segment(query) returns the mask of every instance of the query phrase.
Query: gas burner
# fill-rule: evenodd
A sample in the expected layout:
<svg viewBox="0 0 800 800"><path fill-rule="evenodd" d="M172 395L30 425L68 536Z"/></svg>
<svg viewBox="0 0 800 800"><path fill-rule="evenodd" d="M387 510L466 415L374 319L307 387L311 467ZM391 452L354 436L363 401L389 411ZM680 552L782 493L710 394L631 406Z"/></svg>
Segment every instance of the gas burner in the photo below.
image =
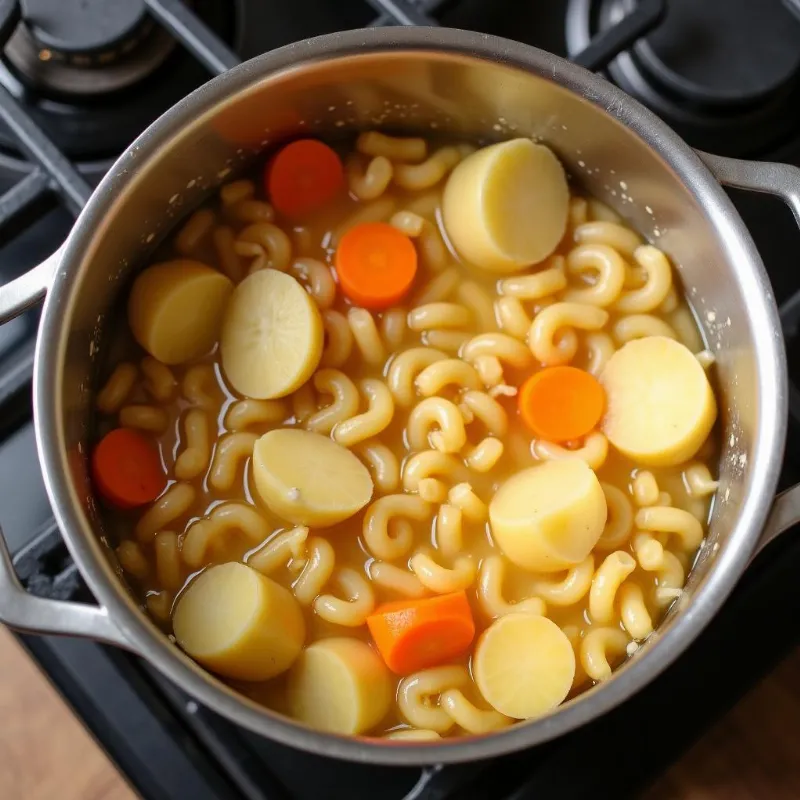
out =
<svg viewBox="0 0 800 800"><path fill-rule="evenodd" d="M97 95L124 89L144 79L161 65L176 45L174 39L148 15L144 0L21 0L22 21L6 46L6 57L21 79L34 90L48 94L65 95L72 97Z"/></svg>
<svg viewBox="0 0 800 800"><path fill-rule="evenodd" d="M800 23L780 0L763 0L757 4L746 0L671 0L664 23L616 59L608 68L609 76L621 87L659 114L693 145L729 155L759 156L780 146L790 132L800 131L800 46ZM595 34L618 22L635 7L637 0L570 0L567 13L567 42L570 55L581 51Z"/></svg>
<svg viewBox="0 0 800 800"><path fill-rule="evenodd" d="M112 160L154 119L211 77L210 73L168 33L147 10L144 0L20 0L0 0L0 33L8 29L6 22L22 16L6 43L4 57L0 63L0 83L12 93L61 151L75 162L90 182L97 182L107 170ZM247 13L253 6L253 0L234 0L225 4L214 0L183 0L196 15L225 42L238 46L239 33L244 30ZM20 155L8 130L0 123L0 179L18 180L31 170L29 162Z"/></svg>

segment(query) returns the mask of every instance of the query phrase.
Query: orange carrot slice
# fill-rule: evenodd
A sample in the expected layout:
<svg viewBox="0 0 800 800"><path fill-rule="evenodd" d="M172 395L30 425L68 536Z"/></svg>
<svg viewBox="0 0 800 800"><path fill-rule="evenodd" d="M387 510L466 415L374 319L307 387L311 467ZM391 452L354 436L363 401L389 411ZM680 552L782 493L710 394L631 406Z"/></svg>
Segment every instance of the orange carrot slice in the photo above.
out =
<svg viewBox="0 0 800 800"><path fill-rule="evenodd" d="M597 424L605 411L605 393L601 384L589 373L572 366L556 366L546 368L527 379L520 389L518 400L520 414L525 424L537 437L554 442L563 442L573 440L589 433Z"/></svg>
<svg viewBox="0 0 800 800"><path fill-rule="evenodd" d="M95 486L104 499L118 508L130 509L150 502L160 495L167 483L158 451L143 435L131 429L119 428L110 432L97 444L92 457L92 473Z"/></svg>
<svg viewBox="0 0 800 800"><path fill-rule="evenodd" d="M466 651L474 638L475 626L471 610L464 591L414 601L400 601L381 605L367 620L367 625L379 651L389 669L399 675L407 675L418 670L444 663Z"/></svg>
<svg viewBox="0 0 800 800"><path fill-rule="evenodd" d="M397 229L386 223L376 222L357 225L349 230L342 236L336 252L335 263L339 283L345 295L353 302L362 307L374 310L385 309L400 301L408 292L413 284L417 269L417 254L413 242Z"/></svg>
<svg viewBox="0 0 800 800"><path fill-rule="evenodd" d="M321 208L343 190L345 183L343 166L340 158L330 147L315 139L303 139L288 144L271 159L265 171L266 190L270 200L278 212L292 218L303 217Z"/></svg>

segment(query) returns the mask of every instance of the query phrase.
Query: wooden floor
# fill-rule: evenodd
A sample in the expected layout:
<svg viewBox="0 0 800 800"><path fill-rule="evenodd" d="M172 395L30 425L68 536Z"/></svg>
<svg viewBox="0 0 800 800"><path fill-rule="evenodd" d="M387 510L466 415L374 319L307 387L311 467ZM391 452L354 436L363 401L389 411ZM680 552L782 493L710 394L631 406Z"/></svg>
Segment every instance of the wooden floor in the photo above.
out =
<svg viewBox="0 0 800 800"><path fill-rule="evenodd" d="M644 796L648 800L794 800L800 797L800 650L796 652L722 720ZM0 797L27 800L133 800L135 796L6 629L0 630Z"/></svg>

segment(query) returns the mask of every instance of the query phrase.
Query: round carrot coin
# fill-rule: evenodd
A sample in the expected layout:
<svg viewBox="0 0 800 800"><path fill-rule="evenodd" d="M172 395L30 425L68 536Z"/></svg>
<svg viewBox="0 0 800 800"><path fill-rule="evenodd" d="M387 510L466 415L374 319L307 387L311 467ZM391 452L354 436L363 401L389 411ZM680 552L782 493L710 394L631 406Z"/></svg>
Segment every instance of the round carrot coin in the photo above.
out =
<svg viewBox="0 0 800 800"><path fill-rule="evenodd" d="M528 428L539 438L555 442L564 442L579 438L593 430L600 420L605 410L605 393L601 384L589 373L572 366L556 366L543 369L526 380L520 390L518 399L520 415Z"/></svg>
<svg viewBox="0 0 800 800"><path fill-rule="evenodd" d="M377 222L356 225L342 236L335 255L335 266L340 286L343 292L351 301L359 306L374 310L386 309L400 301L412 287L417 271L417 254L413 241L388 223Z"/></svg>
<svg viewBox="0 0 800 800"><path fill-rule="evenodd" d="M340 157L327 145L315 139L304 139L292 142L280 150L269 162L265 171L266 190L270 200L278 212L292 218L303 217L319 209L335 198L343 190L345 183L343 166Z"/></svg>
<svg viewBox="0 0 800 800"><path fill-rule="evenodd" d="M165 487L166 480L157 448L141 434L131 429L119 428L108 433L96 446L92 458L92 474L95 487L104 499L118 508L130 509L150 502L159 496Z"/></svg>

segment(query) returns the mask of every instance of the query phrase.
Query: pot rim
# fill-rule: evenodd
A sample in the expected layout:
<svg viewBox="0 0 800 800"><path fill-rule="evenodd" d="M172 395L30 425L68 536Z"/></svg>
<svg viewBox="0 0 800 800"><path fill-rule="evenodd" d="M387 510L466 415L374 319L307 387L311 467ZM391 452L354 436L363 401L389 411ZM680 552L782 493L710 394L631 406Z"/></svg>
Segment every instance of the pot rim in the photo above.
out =
<svg viewBox="0 0 800 800"><path fill-rule="evenodd" d="M206 83L166 112L133 142L98 186L70 234L44 308L37 346L34 381L34 405L37 445L49 499L69 549L89 587L130 642L132 649L206 706L250 730L296 748L356 762L401 765L463 762L496 756L537 745L568 732L609 711L649 683L680 655L713 617L745 569L763 526L778 482L787 421L787 378L782 334L772 290L754 243L730 200L694 151L658 117L606 80L555 55L521 43L479 33L445 28L395 27L340 32L294 43L257 57ZM461 58L497 62L547 78L590 101L630 129L662 157L705 206L710 223L735 257L748 292L750 320L759 341L757 367L760 405L751 461L753 483L731 535L732 545L722 550L713 569L674 624L625 668L624 674L575 698L547 717L487 735L419 745L337 736L316 731L266 709L232 690L186 657L137 607L109 564L83 512L82 504L69 479L60 397L67 340L66 324L74 301L71 278L94 236L95 221L103 218L132 178L130 171L116 168L133 153L141 164L210 108L277 72L310 63L385 51L430 51Z"/></svg>

